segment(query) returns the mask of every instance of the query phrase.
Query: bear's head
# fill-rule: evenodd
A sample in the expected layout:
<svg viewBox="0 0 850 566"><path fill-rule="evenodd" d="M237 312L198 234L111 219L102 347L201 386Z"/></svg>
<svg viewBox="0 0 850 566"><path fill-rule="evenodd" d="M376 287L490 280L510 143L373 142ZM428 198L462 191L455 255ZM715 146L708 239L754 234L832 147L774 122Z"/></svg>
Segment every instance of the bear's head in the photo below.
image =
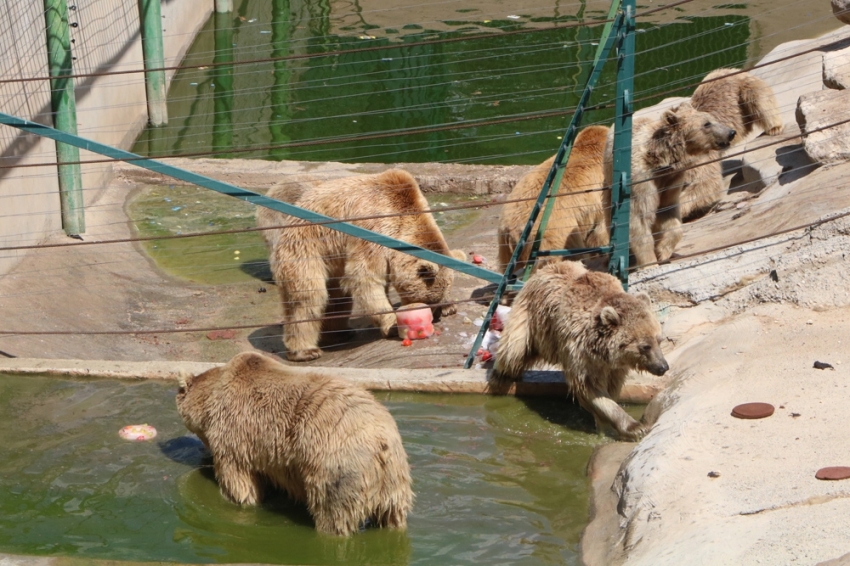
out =
<svg viewBox="0 0 850 566"><path fill-rule="evenodd" d="M661 328L654 314L649 296L643 293L633 295L620 293L607 298L598 313L599 322L605 327L610 338L609 344L617 351L610 352L618 366L647 371L658 376L663 375L669 368L660 347L661 335Z"/></svg>
<svg viewBox="0 0 850 566"><path fill-rule="evenodd" d="M697 110L689 103L685 102L664 112L662 120L668 128L679 131L684 135L686 152L690 155L701 155L711 151L727 149L736 135L736 131L722 124L710 113Z"/></svg>
<svg viewBox="0 0 850 566"><path fill-rule="evenodd" d="M389 263L390 280L401 300L402 305L421 303L432 305L448 302L454 275L454 270L407 254L395 253ZM437 321L443 315L450 315L456 312L455 304L432 308L434 320ZM448 255L456 259L465 260L466 254L461 250L451 250Z"/></svg>
<svg viewBox="0 0 850 566"><path fill-rule="evenodd" d="M179 389L176 398L177 409L187 429L198 436L209 449L209 444L205 434L208 429L209 415L206 402L210 397L214 384L219 380L223 368L214 368L197 375L181 373L178 380Z"/></svg>

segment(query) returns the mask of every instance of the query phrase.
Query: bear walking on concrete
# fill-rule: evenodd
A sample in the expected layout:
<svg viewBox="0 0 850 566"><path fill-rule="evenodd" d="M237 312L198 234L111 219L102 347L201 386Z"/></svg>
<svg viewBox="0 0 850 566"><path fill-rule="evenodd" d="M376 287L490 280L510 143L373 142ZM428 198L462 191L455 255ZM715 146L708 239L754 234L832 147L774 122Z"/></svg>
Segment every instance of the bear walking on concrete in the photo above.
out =
<svg viewBox="0 0 850 566"><path fill-rule="evenodd" d="M695 90L690 103L698 110L711 113L718 121L738 132L732 144L747 142L750 133L759 128L768 135L779 135L784 128L777 101L771 88L763 80L739 69L723 68L709 73ZM685 171L685 183L680 200L681 215L685 220L704 214L723 197L725 190L719 158L724 154L716 150L704 156L701 161L716 161Z"/></svg>
<svg viewBox="0 0 850 566"><path fill-rule="evenodd" d="M603 195L601 190L604 182L603 158L608 128L603 126L590 126L578 132L566 166L550 217L540 245L540 250L566 249L597 247L608 244L610 236L610 210L603 207ZM554 155L522 177L511 192L501 212L498 237L500 269L504 271L517 245L519 237L527 222L536 199L554 162ZM516 264L517 268L523 268L528 258L542 215L542 211ZM536 265L543 266L544 262L540 261Z"/></svg>
<svg viewBox="0 0 850 566"><path fill-rule="evenodd" d="M352 535L367 518L382 527L403 528L414 499L408 462L394 418L369 392L354 384L330 376L293 369L258 353L244 352L236 356L225 365L181 380L176 400L178 410L187 428L198 436L212 453L216 478L224 497L238 504L254 505L262 501L265 484L285 490L293 499L306 504L318 531L338 535Z"/></svg>
<svg viewBox="0 0 850 566"><path fill-rule="evenodd" d="M609 274L589 271L578 262L566 261L550 264L538 270L526 283L517 295L500 340L491 379L495 384L520 380L524 372L540 361L561 366L568 385L581 406L593 414L598 427L603 423L610 423L622 438L636 440L644 435L644 427L625 412L616 402L628 372L637 368L661 376L669 369L660 347L661 328L652 310L649 297L644 294L631 295L624 292L618 280Z"/></svg>
<svg viewBox="0 0 850 566"><path fill-rule="evenodd" d="M387 292L390 285L397 291L403 305L418 303L436 305L448 301L454 276L451 269L317 225L261 207L257 212L258 226L265 227L289 224L300 227L262 231L270 252L270 266L280 293L284 312L284 344L290 361L310 361L322 355L318 345L320 332L345 332L355 299L386 338L394 328L396 320ZM428 204L413 177L404 170L389 170L380 174L352 177L329 181L306 190L296 202L298 206L340 219L364 217L352 224L458 259L466 259L462 250L451 251L428 209ZM455 313L456 307L434 307L435 318ZM267 196L278 198L273 188Z"/></svg>
<svg viewBox="0 0 850 566"><path fill-rule="evenodd" d="M658 120L646 117L633 119L631 165L630 247L638 267L669 260L682 237L680 202L685 170L701 157L711 152L727 148L736 134L734 130L722 124L710 113L698 111L686 102L664 112ZM613 179L613 148L614 128L611 127L606 144L604 170L606 187L611 187ZM606 205L610 204L610 191L606 191Z"/></svg>

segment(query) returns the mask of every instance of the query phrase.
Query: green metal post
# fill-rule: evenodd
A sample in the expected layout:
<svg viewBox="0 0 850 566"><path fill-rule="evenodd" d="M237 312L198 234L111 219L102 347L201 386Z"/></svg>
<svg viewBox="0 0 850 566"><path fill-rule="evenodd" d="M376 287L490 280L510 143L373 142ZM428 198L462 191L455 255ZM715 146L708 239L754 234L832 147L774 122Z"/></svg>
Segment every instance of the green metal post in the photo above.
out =
<svg viewBox="0 0 850 566"><path fill-rule="evenodd" d="M520 235L514 251L507 265L502 280L498 283L493 298L474 342L463 367L468 368L472 367L475 356L503 294L509 287L508 283L512 276L514 268L536 221L543 208L544 201L549 197L549 201L541 219L524 274L526 279L529 275L552 209L554 197L557 193L579 124L603 65L603 59L613 47L615 36L622 27L623 19L622 14L616 14L620 0L613 0L608 16L609 22L604 26L592 67L578 104L559 148L552 166L533 206L526 225Z"/></svg>
<svg viewBox="0 0 850 566"><path fill-rule="evenodd" d="M51 104L55 129L77 135L74 86L71 76L73 72L69 29L68 12L66 0L44 0L48 65L51 78ZM77 235L85 233L84 205L78 147L56 141L62 225L67 235Z"/></svg>
<svg viewBox="0 0 850 566"><path fill-rule="evenodd" d="M161 69L165 66L162 30L161 0L139 0L139 7L141 23L141 33L144 62L147 102L150 126L159 126L167 124L168 120L166 100L166 87L165 72ZM146 69L160 69L151 71Z"/></svg>
<svg viewBox="0 0 850 566"><path fill-rule="evenodd" d="M607 55L613 46L615 38L611 31L621 29L622 15L617 14L618 1L613 1L608 16L608 21L603 29L602 37L597 48L593 63L583 91L552 167L541 191L548 192L549 197L542 215L522 277L522 281L526 281L531 275L550 216L554 208L555 201L579 126L596 82L601 74L604 63L601 58ZM522 237L516 248L524 247L524 241Z"/></svg>
<svg viewBox="0 0 850 566"><path fill-rule="evenodd" d="M609 264L609 272L620 279L624 289L628 290L630 196L631 192L631 151L633 100L633 89L635 49L635 0L623 0L624 24L618 34L616 109L613 155L613 172L611 201L612 206L611 242L613 249Z"/></svg>
<svg viewBox="0 0 850 566"><path fill-rule="evenodd" d="M233 4L232 0L215 0L215 12L220 13L228 13L233 11Z"/></svg>

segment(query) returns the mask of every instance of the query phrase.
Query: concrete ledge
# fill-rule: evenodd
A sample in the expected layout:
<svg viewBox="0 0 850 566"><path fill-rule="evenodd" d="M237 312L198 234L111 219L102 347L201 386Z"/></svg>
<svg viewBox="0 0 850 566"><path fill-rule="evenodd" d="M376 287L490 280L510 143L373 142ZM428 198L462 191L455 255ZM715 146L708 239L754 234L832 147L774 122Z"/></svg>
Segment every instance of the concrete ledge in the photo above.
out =
<svg viewBox="0 0 850 566"><path fill-rule="evenodd" d="M309 373L324 372L353 381L372 391L393 391L439 393L465 393L484 394L489 393L485 369L438 368L409 369L320 367L290 366L293 371ZM178 361L146 361L134 362L124 361L12 358L0 360L0 373L49 375L58 377L175 380L184 372L196 374L221 365L216 363ZM513 385L504 394L523 396L570 395L561 371L535 371L526 373L524 380ZM661 384L633 383L625 384L620 397L620 402L646 404L662 389Z"/></svg>

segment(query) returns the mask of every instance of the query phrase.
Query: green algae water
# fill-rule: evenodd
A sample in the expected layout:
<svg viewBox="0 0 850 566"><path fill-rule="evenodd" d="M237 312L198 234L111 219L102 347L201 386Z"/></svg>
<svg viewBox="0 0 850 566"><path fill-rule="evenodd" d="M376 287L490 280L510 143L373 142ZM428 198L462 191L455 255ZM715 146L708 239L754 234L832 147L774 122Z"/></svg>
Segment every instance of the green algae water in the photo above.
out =
<svg viewBox="0 0 850 566"><path fill-rule="evenodd" d="M241 508L222 499L199 441L187 433L175 409L175 385L164 382L66 379L0 375L0 552L110 560L300 564L579 564L578 541L587 518L588 487L584 469L594 445L608 440L592 432L592 419L561 400L528 400L470 395L377 394L396 418L412 467L416 502L405 533L371 528L345 539L316 534L306 510L275 493L259 508ZM150 442L132 442L120 439L117 432L127 424L155 425L159 435Z"/></svg>
<svg viewBox="0 0 850 566"><path fill-rule="evenodd" d="M128 216L133 219L133 226L139 237L154 238L217 231L236 230L255 227L255 206L203 188L175 185L153 185L141 187L127 204ZM145 253L163 270L169 274L197 283L212 285L220 285L271 279L267 248L259 232L210 235L200 238L154 239L142 242ZM444 215L439 212L440 206L477 201L480 197L473 195L429 194L428 201L435 209L434 218L444 235L450 238L454 230L469 224L480 216L481 211L473 209L457 211Z"/></svg>
<svg viewBox="0 0 850 566"><path fill-rule="evenodd" d="M394 163L401 162L469 162L491 164L535 164L554 153L576 103L586 80L602 26L539 29L553 26L589 23L606 17L607 3L554 5L548 14L511 13L484 3L417 5L408 8L365 11L360 6L316 0L300 3L283 0L235 0L233 13L213 15L198 35L182 64L202 66L177 72L168 92L168 126L144 130L133 151L156 156L192 155L293 160ZM709 9L673 9L663 24L638 19L635 95L637 108L652 105L668 95L688 96L702 76L719 67L741 65L747 60L753 14L746 4L728 4ZM610 103L614 93L615 64L608 62L593 96L592 104ZM611 123L612 108L587 113L584 123ZM478 40L468 36L496 32L497 36ZM535 119L535 112L562 114Z"/></svg>

